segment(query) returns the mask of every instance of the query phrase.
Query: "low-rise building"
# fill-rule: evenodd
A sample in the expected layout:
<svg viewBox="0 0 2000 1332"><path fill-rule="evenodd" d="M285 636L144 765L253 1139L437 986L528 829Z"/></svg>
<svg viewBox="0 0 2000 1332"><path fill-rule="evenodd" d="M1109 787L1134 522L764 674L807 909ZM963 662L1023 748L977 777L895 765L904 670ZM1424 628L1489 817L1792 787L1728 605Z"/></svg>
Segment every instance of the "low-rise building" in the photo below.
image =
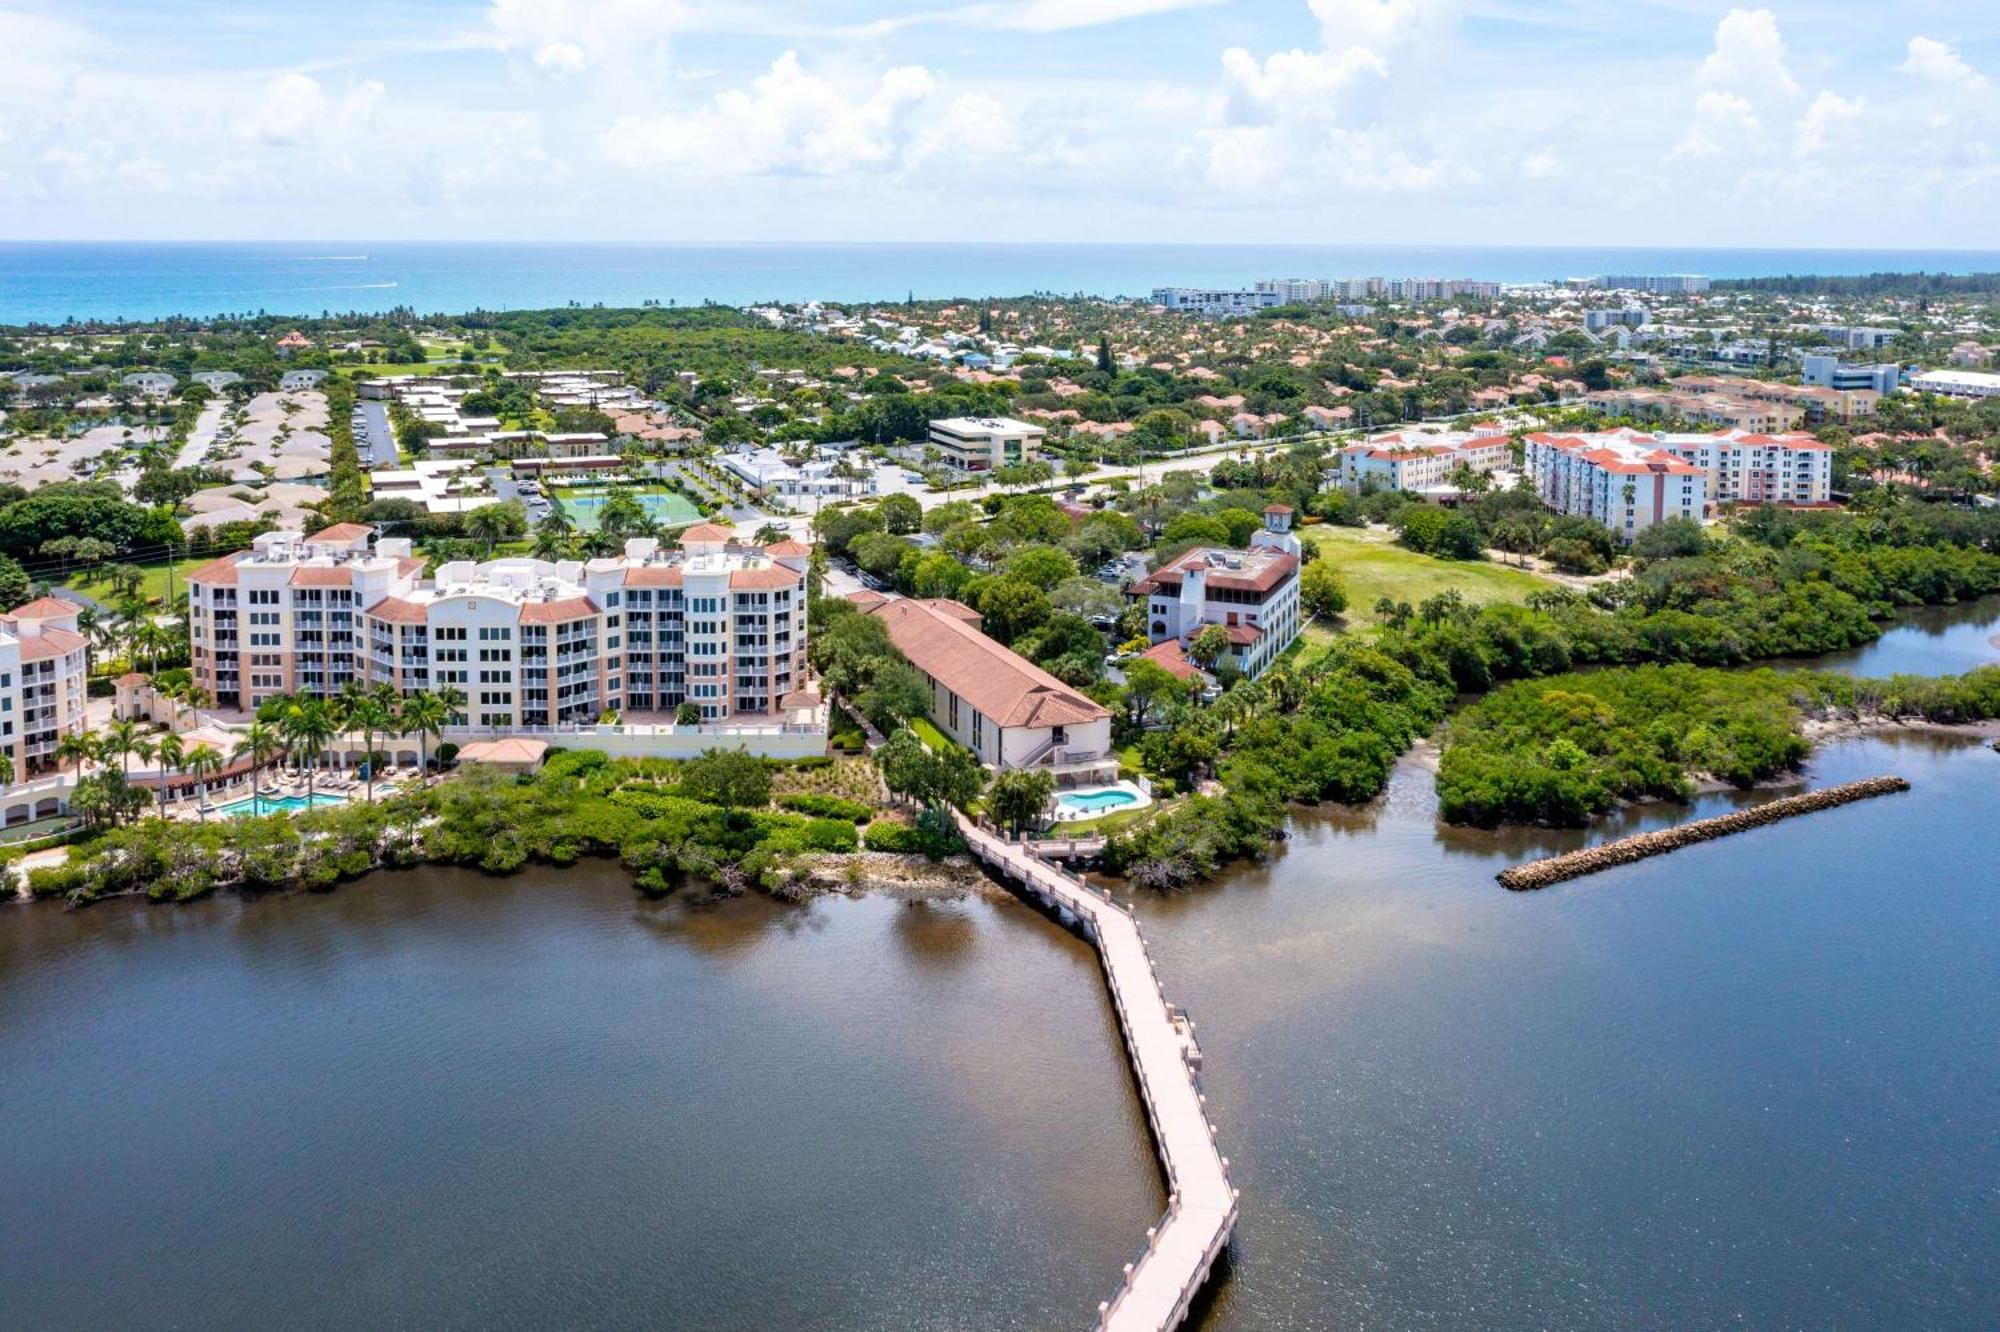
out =
<svg viewBox="0 0 2000 1332"><path fill-rule="evenodd" d="M1984 373L1968 370L1950 369L1928 371L1910 377L1910 388L1915 391L1970 398L2000 397L2000 374Z"/></svg>
<svg viewBox="0 0 2000 1332"><path fill-rule="evenodd" d="M1713 503L1742 503L1825 504L1831 500L1832 448L1807 434L1768 435L1730 431L1713 434L1664 434L1656 437L1662 449L1705 470L1708 498Z"/></svg>
<svg viewBox="0 0 2000 1332"><path fill-rule="evenodd" d="M1045 427L1008 417L952 417L930 421L929 443L941 452L947 465L961 471L974 472L1033 461L1047 433Z"/></svg>
<svg viewBox="0 0 2000 1332"><path fill-rule="evenodd" d="M1213 665L1231 667L1249 679L1258 676L1299 636L1299 555L1280 547L1259 545L1246 550L1194 547L1132 584L1127 592L1145 606L1148 640L1155 645L1173 638L1185 649L1205 626L1220 625L1227 633L1228 647Z"/></svg>
<svg viewBox="0 0 2000 1332"><path fill-rule="evenodd" d="M1806 354L1801 359L1801 378L1804 384L1842 390L1870 390L1878 394L1894 393L1899 386L1900 367L1894 364L1853 364L1842 362L1838 357L1824 354Z"/></svg>
<svg viewBox="0 0 2000 1332"><path fill-rule="evenodd" d="M1512 461L1508 434L1497 427L1477 427L1469 431L1398 431L1345 447L1337 457L1338 479L1343 488L1356 494L1372 482L1377 489L1417 491L1445 483L1460 466L1486 474L1505 467Z"/></svg>
<svg viewBox="0 0 2000 1332"><path fill-rule="evenodd" d="M1279 292L1274 290L1163 287L1153 289L1151 296L1153 302L1170 311L1191 311L1210 317L1250 314L1285 303Z"/></svg>
<svg viewBox="0 0 2000 1332"><path fill-rule="evenodd" d="M1119 765L1112 744L1110 711L982 632L980 614L959 602L941 599L888 598L865 591L850 598L859 609L882 620L894 645L925 679L931 695L930 717L935 725L993 769L1042 768L1053 772L1061 782L1080 783L1114 779Z"/></svg>

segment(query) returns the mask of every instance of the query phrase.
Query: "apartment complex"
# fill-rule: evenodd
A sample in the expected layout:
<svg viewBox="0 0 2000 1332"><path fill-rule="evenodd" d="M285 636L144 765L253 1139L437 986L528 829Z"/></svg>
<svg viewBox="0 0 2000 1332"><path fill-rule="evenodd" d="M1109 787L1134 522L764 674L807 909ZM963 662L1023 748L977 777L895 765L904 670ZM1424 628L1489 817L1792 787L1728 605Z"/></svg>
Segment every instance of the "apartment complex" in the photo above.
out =
<svg viewBox="0 0 2000 1332"><path fill-rule="evenodd" d="M19 783L57 766L56 748L63 734L82 733L85 728L88 638L79 630L80 606L52 597L42 597L0 617L0 753L7 760L8 782Z"/></svg>
<svg viewBox="0 0 2000 1332"><path fill-rule="evenodd" d="M1655 437L1628 431L1583 435L1532 434L1526 437L1526 469L1541 499L1561 514L1594 519L1628 542L1645 529L1675 517L1701 521L1708 500L1707 471L1663 448Z"/></svg>
<svg viewBox="0 0 2000 1332"><path fill-rule="evenodd" d="M1337 457L1337 478L1344 489L1358 493L1372 481L1378 489L1418 491L1445 484L1461 465L1486 474L1509 465L1511 458L1508 435L1498 427L1476 427L1469 431L1401 431L1380 436L1345 447Z"/></svg>
<svg viewBox="0 0 2000 1332"><path fill-rule="evenodd" d="M1640 417L1676 417L1693 424L1766 433L1781 433L1795 428L1806 418L1806 409L1788 402L1752 398L1743 392L1727 393L1628 387L1586 393L1585 402L1613 414Z"/></svg>
<svg viewBox="0 0 2000 1332"><path fill-rule="evenodd" d="M983 633L979 613L955 600L892 598L864 591L849 598L862 611L883 620L893 644L924 678L930 691L929 715L936 725L993 769L1040 768L1052 771L1060 781L1091 781L1115 779L1119 763L1112 746L1110 711Z"/></svg>
<svg viewBox="0 0 2000 1332"><path fill-rule="evenodd" d="M1664 434L1657 437L1662 449L1702 468L1707 475L1709 500L1714 503L1744 503L1822 504L1830 502L1833 448L1806 434L1771 435L1732 431L1713 434Z"/></svg>
<svg viewBox="0 0 2000 1332"><path fill-rule="evenodd" d="M962 471L986 471L998 467L1032 461L1047 432L1044 427L1013 418L999 417L986 418L954 417L930 421L929 443L941 452L947 465Z"/></svg>
<svg viewBox="0 0 2000 1332"><path fill-rule="evenodd" d="M250 709L274 694L337 694L345 685L388 683L404 694L453 686L467 696L463 710L472 725L502 729L594 722L604 713L667 713L691 701L707 721L781 713L787 696L806 687L806 545L788 541L765 547L737 543L724 528L704 523L685 530L675 550L650 539L628 539L621 557L554 562L524 558L444 563L430 579L404 539L373 540L368 527L344 523L314 534L272 533L257 537L252 549L218 559L189 575L193 677L223 707Z"/></svg>
<svg viewBox="0 0 2000 1332"><path fill-rule="evenodd" d="M1191 311L1210 317L1247 314L1286 303L1276 290L1262 290L1263 283L1256 289L1232 289L1167 287L1155 288L1151 293L1151 301L1170 311Z"/></svg>
<svg viewBox="0 0 2000 1332"><path fill-rule="evenodd" d="M1652 294L1690 294L1704 292L1710 289L1710 280L1707 276L1690 274L1643 275L1631 274L1607 274L1580 280L1579 285L1610 290L1631 291Z"/></svg>
<svg viewBox="0 0 2000 1332"><path fill-rule="evenodd" d="M1156 645L1174 639L1184 648L1207 625L1222 625L1230 643L1215 665L1232 667L1248 678L1258 677L1299 634L1299 555L1281 546L1260 544L1247 550L1195 547L1133 583L1127 591L1146 606L1148 640ZM1290 511L1266 515L1267 524L1289 523Z"/></svg>

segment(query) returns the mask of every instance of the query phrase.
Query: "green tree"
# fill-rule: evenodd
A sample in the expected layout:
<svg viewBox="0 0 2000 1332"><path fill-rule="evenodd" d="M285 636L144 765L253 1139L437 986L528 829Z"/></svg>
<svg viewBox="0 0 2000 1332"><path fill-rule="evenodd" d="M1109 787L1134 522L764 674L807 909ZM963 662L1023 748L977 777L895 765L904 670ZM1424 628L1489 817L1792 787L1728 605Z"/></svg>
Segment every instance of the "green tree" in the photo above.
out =
<svg viewBox="0 0 2000 1332"><path fill-rule="evenodd" d="M764 761L740 749L712 748L682 765L679 781L687 797L731 811L748 808L760 808L770 802L770 771Z"/></svg>
<svg viewBox="0 0 2000 1332"><path fill-rule="evenodd" d="M1054 796L1056 784L1053 774L1044 769L1014 769L998 773L987 787L985 805L995 822L1010 829L1016 835L1040 826L1045 820L1048 807Z"/></svg>
<svg viewBox="0 0 2000 1332"><path fill-rule="evenodd" d="M1315 619L1332 619L1344 613L1348 604L1346 588L1338 571L1329 560L1318 560L1306 566L1300 576L1300 601L1309 616Z"/></svg>

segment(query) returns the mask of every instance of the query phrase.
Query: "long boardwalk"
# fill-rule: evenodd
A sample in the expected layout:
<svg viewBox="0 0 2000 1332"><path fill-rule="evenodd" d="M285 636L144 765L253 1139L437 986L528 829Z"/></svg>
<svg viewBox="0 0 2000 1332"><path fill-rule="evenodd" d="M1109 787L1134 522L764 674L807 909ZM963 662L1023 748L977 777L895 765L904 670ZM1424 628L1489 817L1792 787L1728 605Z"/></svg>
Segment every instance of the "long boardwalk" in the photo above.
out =
<svg viewBox="0 0 2000 1332"><path fill-rule="evenodd" d="M958 824L973 854L1047 904L1079 919L1097 948L1166 1175L1170 1202L1164 1216L1147 1231L1143 1251L1126 1268L1116 1296L1100 1306L1098 1328L1118 1332L1164 1332L1179 1325L1229 1240L1238 1216L1238 1198L1206 1114L1198 1080L1200 1053L1186 1015L1166 1001L1134 916L1106 893L977 827L961 814Z"/></svg>

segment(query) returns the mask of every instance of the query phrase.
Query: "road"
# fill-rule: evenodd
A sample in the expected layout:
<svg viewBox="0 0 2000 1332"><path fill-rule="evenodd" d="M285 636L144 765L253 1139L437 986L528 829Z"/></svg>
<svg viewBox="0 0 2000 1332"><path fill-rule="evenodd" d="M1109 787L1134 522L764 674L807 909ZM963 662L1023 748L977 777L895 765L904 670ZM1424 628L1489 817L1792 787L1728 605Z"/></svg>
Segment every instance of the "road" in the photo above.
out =
<svg viewBox="0 0 2000 1332"><path fill-rule="evenodd" d="M399 466L400 460L390 424L386 403L378 400L361 399L356 402L363 422L355 433L355 441L362 465L367 469L381 468L392 469Z"/></svg>
<svg viewBox="0 0 2000 1332"><path fill-rule="evenodd" d="M205 404L189 434L187 441L178 452L174 464L175 468L190 468L199 465L213 443L222 421L227 405L224 399L216 398Z"/></svg>

